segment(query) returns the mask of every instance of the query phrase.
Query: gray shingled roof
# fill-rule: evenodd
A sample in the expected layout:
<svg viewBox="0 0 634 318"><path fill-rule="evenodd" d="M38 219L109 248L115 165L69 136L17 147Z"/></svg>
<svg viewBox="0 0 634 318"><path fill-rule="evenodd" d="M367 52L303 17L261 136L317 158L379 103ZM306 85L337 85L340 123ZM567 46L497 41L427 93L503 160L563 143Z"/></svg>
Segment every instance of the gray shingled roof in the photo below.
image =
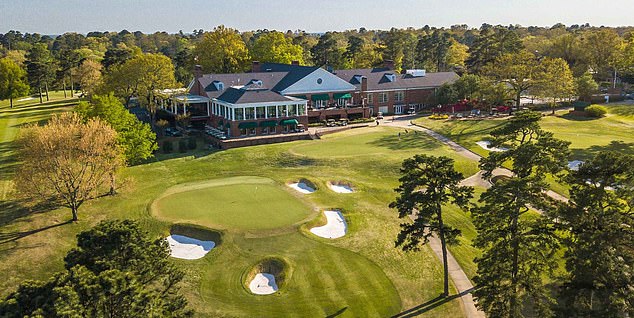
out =
<svg viewBox="0 0 634 318"><path fill-rule="evenodd" d="M360 87L354 79L355 75L360 75L368 78L368 91L383 90L387 90L411 88L422 88L439 87L446 83L452 83L460 77L454 72L445 72L427 73L422 77L415 77L405 74L399 74L384 68L378 68L374 69L361 69L339 70L335 71L335 75L350 83ZM395 74L395 80L392 82L385 79L385 74Z"/></svg>
<svg viewBox="0 0 634 318"><path fill-rule="evenodd" d="M247 73L225 74L208 74L198 79L201 85L204 89L208 87L205 91L209 98L217 98L221 95L228 89L233 86L242 86L247 84L252 80L262 80L262 87L269 88L275 87L288 73L286 72L262 72L260 73ZM215 81L223 82L225 90L221 91L216 90L212 82Z"/></svg>
<svg viewBox="0 0 634 318"><path fill-rule="evenodd" d="M288 97L283 96L268 89L264 89L260 88L256 89L232 88L227 88L217 99L228 103L235 104L248 104L252 103L273 102L283 102L295 100Z"/></svg>

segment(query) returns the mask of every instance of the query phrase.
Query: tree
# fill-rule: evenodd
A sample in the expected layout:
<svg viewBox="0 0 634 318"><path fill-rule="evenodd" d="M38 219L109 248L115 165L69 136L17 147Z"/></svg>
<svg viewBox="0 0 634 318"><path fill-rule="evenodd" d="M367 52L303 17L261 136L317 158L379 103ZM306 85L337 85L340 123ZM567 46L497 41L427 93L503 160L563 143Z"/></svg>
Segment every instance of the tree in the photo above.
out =
<svg viewBox="0 0 634 318"><path fill-rule="evenodd" d="M442 206L449 203L454 203L464 210L473 194L473 187L458 186L464 175L454 170L454 160L447 157L435 157L423 155L417 155L404 161L401 170L402 176L399 180L401 185L395 190L399 195L394 202L390 203L390 208L397 208L400 218L413 217L413 222L401 223L401 230L395 242L397 247L402 247L404 251L418 250L420 245L427 244L431 235L437 235L441 241L444 272L444 286L443 297L449 296L449 283L447 257L447 244L454 244L458 242L457 237L461 234L460 230L447 225L443 221Z"/></svg>
<svg viewBox="0 0 634 318"><path fill-rule="evenodd" d="M592 95L598 91L599 86L590 73L586 72L580 77L575 80L575 89L576 93L580 100L590 102Z"/></svg>
<svg viewBox="0 0 634 318"><path fill-rule="evenodd" d="M162 54L140 54L118 66L114 66L104 75L104 84L103 93L113 92L118 97L125 99L127 105L133 96L139 97L139 102L150 110L153 119L156 112L155 91L163 89L172 88L177 86L174 75L174 67L170 59Z"/></svg>
<svg viewBox="0 0 634 318"><path fill-rule="evenodd" d="M313 62L317 65L321 66L326 65L337 69L343 67L345 63L345 49L341 35L335 32L327 32L319 38L318 43L311 48L311 52L313 57Z"/></svg>
<svg viewBox="0 0 634 318"><path fill-rule="evenodd" d="M611 76L617 69L620 64L619 60L623 42L620 36L619 36L614 29L602 28L601 29L590 31L583 35L582 46L587 56L589 64L599 77L598 79L604 79Z"/></svg>
<svg viewBox="0 0 634 318"><path fill-rule="evenodd" d="M520 39L516 32L502 27L497 27L483 26L469 49L469 57L467 63L470 73L480 73L483 67L494 61L503 55L517 53L523 49L522 44Z"/></svg>
<svg viewBox="0 0 634 318"><path fill-rule="evenodd" d="M111 47L106 51L103 59L101 62L103 66L104 70L109 70L113 66L120 65L134 56L134 49L128 48L125 44L121 43L115 47Z"/></svg>
<svg viewBox="0 0 634 318"><path fill-rule="evenodd" d="M28 95L30 89L26 77L26 72L21 67L11 60L7 58L2 58L0 61L0 99L10 99L10 108L13 108L13 99Z"/></svg>
<svg viewBox="0 0 634 318"><path fill-rule="evenodd" d="M556 103L566 98L570 98L575 92L575 83L573 75L566 61L559 58L545 58L541 63L542 68L541 77L536 86L538 95L547 98L552 98L551 106L553 116L555 113Z"/></svg>
<svg viewBox="0 0 634 318"><path fill-rule="evenodd" d="M204 34L202 39L196 45L192 52L194 63L202 66L204 71L215 73L232 73L244 71L248 65L249 59L249 53L244 42L236 30L221 26L215 27L213 32L208 32Z"/></svg>
<svg viewBox="0 0 634 318"><path fill-rule="evenodd" d="M141 230L137 222L128 220L113 220L100 222L94 228L79 234L77 247L70 251L65 258L65 272L59 273L47 281L27 281L0 303L0 314L4 317L132 317L190 317L194 313L187 308L187 301L181 294L178 286L184 275L168 260L170 253L166 241L162 239L154 240Z"/></svg>
<svg viewBox="0 0 634 318"><path fill-rule="evenodd" d="M449 51L452 43L449 33L436 30L430 35L425 35L418 41L417 50L419 55L418 59L425 68L431 71L445 71L447 68L447 63Z"/></svg>
<svg viewBox="0 0 634 318"><path fill-rule="evenodd" d="M521 51L517 53L510 53L502 55L483 68L483 73L495 81L506 83L509 90L514 96L515 106L519 109L521 102L521 95L541 81L543 74L535 57L532 53L525 51Z"/></svg>
<svg viewBox="0 0 634 318"><path fill-rule="evenodd" d="M17 141L20 147L18 153L22 163L18 169L16 177L16 186L19 192L35 202L43 201L66 207L71 209L73 222L78 220L77 211L84 202L97 196L104 185L113 183L115 171L121 166L121 151L116 142L116 132L109 126L99 119L92 119L84 124L78 115L73 113L65 113L54 117L45 125L41 126L31 125L22 130Z"/></svg>
<svg viewBox="0 0 634 318"><path fill-rule="evenodd" d="M560 317L626 317L634 314L634 295L631 290L634 285L634 253L632 249L634 221L633 215L634 203L634 169L632 165L633 157L615 152L600 152L595 157L581 165L577 171L572 171L567 179L571 186L570 201L559 209L563 230L568 234L564 236L566 251L564 255L568 274L562 286L559 307Z"/></svg>
<svg viewBox="0 0 634 318"><path fill-rule="evenodd" d="M468 53L469 48L467 45L460 43L454 39L451 39L451 43L448 49L446 56L446 63L448 68L461 72L465 71L466 61L469 57L469 51Z"/></svg>
<svg viewBox="0 0 634 318"><path fill-rule="evenodd" d="M292 39L286 37L282 32L272 31L260 35L255 41L251 50L251 57L255 60L262 62L270 62L288 64L294 61L298 61L301 64L303 64L303 50L301 46L292 43Z"/></svg>
<svg viewBox="0 0 634 318"><path fill-rule="evenodd" d="M474 74L465 74L453 83L454 88L458 97L462 99L472 99L477 95L481 88L481 80L479 76Z"/></svg>
<svg viewBox="0 0 634 318"><path fill-rule="evenodd" d="M55 67L53 58L45 43L37 43L31 48L26 56L27 60L26 64L27 68L27 72L30 84L33 88L37 86L40 98L40 103L42 103L42 87L46 88L45 89L47 102L49 100L48 87L54 76Z"/></svg>
<svg viewBox="0 0 634 318"><path fill-rule="evenodd" d="M91 96L96 90L101 83L102 74L101 73L101 67L102 67L100 63L90 59L85 59L81 64L77 70L77 78L82 90L86 95Z"/></svg>
<svg viewBox="0 0 634 318"><path fill-rule="evenodd" d="M132 165L137 164L153 156L153 152L158 149L156 141L156 136L149 125L138 120L136 116L128 111L124 106L112 93L106 96L94 95L90 103L82 102L76 107L75 111L85 119L99 118L111 126L117 133L117 143L122 149L127 163Z"/></svg>
<svg viewBox="0 0 634 318"><path fill-rule="evenodd" d="M569 152L568 143L554 138L552 133L544 131L539 127L540 112L520 111L501 127L491 131L492 146L508 148L503 152L491 152L488 156L481 159L480 165L486 178L491 178L494 169L499 168L504 164L510 165L512 176L505 178L501 177L479 198L482 205L472 209L473 222L478 232L473 245L482 251L482 255L474 259L478 266L477 274L473 281L478 287L474 293L478 307L484 310L490 317L523 317L523 313L531 309L536 316L547 317L551 315L550 307L552 300L542 282L542 278L556 267L555 255L558 245L555 229L548 215L530 215L531 209L536 208L551 215L554 208L544 196L548 186L544 180L547 174L558 174L566 165ZM530 302L530 307L524 306L523 302Z"/></svg>

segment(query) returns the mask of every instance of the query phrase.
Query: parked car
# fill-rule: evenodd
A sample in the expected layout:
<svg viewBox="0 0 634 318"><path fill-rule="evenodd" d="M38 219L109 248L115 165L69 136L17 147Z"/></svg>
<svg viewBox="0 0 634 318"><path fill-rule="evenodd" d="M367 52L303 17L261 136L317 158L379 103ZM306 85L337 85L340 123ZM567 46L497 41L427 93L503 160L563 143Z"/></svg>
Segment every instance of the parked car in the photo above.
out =
<svg viewBox="0 0 634 318"><path fill-rule="evenodd" d="M304 132L305 130L305 126L302 124L298 124L295 129L294 131L299 133L300 132Z"/></svg>
<svg viewBox="0 0 634 318"><path fill-rule="evenodd" d="M183 135L181 131L174 127L169 127L165 129L165 135L171 137L182 137Z"/></svg>
<svg viewBox="0 0 634 318"><path fill-rule="evenodd" d="M383 113L382 112L378 112L376 118L377 120L385 118L383 116Z"/></svg>
<svg viewBox="0 0 634 318"><path fill-rule="evenodd" d="M326 122L326 126L329 127L335 127L337 125L335 120L333 119L328 119Z"/></svg>
<svg viewBox="0 0 634 318"><path fill-rule="evenodd" d="M416 114L416 109L414 107L410 107L407 113L410 115L412 115Z"/></svg>
<svg viewBox="0 0 634 318"><path fill-rule="evenodd" d="M341 119L337 122L338 127L339 126L347 126L348 124L348 119L343 118Z"/></svg>

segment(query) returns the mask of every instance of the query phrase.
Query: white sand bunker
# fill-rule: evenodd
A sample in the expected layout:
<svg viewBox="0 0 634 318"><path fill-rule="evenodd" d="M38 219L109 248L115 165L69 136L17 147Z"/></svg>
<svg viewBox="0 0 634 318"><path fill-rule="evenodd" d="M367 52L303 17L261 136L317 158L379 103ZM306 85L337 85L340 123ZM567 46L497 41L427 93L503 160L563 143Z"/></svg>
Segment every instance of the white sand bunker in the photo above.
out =
<svg viewBox="0 0 634 318"><path fill-rule="evenodd" d="M296 183L292 183L287 185L292 188L301 193L306 194L310 194L315 192L315 189L307 184L303 182L298 182Z"/></svg>
<svg viewBox="0 0 634 318"><path fill-rule="evenodd" d="M508 150L507 148L499 147L501 148L495 147L491 147L491 142L489 141L479 141L475 143L480 146L480 147L489 151L496 152L503 152Z"/></svg>
<svg viewBox="0 0 634 318"><path fill-rule="evenodd" d="M192 260L201 258L205 256L211 249L215 247L215 242L211 241L204 241L180 235L171 235L166 238L169 244L171 252L171 256L176 258Z"/></svg>
<svg viewBox="0 0 634 318"><path fill-rule="evenodd" d="M333 191L337 193L345 194L349 194L354 192L353 188L349 185L340 183L328 183L328 187Z"/></svg>
<svg viewBox="0 0 634 318"><path fill-rule="evenodd" d="M323 226L317 227L310 229L310 232L320 237L332 239L343 237L347 231L347 224L343 216L340 211L324 211L324 215L326 216L327 220L327 224Z"/></svg>
<svg viewBox="0 0 634 318"><path fill-rule="evenodd" d="M575 160L573 161L569 161L568 163L568 167L570 170L577 171L579 170L579 168L584 162L579 160Z"/></svg>
<svg viewBox="0 0 634 318"><path fill-rule="evenodd" d="M250 291L254 294L261 295L267 295L272 294L278 291L278 287L275 280L275 276L271 274L267 273L257 273L254 278L250 283L249 286Z"/></svg>

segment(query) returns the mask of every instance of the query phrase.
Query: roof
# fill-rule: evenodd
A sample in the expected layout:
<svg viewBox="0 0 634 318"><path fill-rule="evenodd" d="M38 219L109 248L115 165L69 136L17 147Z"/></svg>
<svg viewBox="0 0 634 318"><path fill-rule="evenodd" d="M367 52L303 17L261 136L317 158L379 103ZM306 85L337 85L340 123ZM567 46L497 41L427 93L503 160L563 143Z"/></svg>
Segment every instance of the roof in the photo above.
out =
<svg viewBox="0 0 634 318"><path fill-rule="evenodd" d="M210 100L206 97L192 94L188 94L184 95L180 95L174 96L175 100L181 103L185 103L186 102L191 104L192 103L205 103L209 101Z"/></svg>
<svg viewBox="0 0 634 318"><path fill-rule="evenodd" d="M273 91L280 92L312 73L320 67L314 67L295 65L284 64L274 63L265 63L261 65L261 70L268 72L268 71L275 72L286 72L287 74L284 78L273 87L272 86Z"/></svg>
<svg viewBox="0 0 634 318"><path fill-rule="evenodd" d="M446 83L452 83L460 77L454 72L444 72L428 73L424 76L416 77L406 74L399 74L394 71L384 68L375 68L373 69L359 69L339 70L335 71L335 75L352 84L359 86L358 76L365 76L368 80L368 91L401 89L412 88L418 88L439 87ZM386 74L394 74L394 81L388 80Z"/></svg>
<svg viewBox="0 0 634 318"><path fill-rule="evenodd" d="M236 88L232 87L227 89L217 98L218 100L233 104L246 104L255 103L278 102L284 102L297 100L297 99L284 96L265 88Z"/></svg>

